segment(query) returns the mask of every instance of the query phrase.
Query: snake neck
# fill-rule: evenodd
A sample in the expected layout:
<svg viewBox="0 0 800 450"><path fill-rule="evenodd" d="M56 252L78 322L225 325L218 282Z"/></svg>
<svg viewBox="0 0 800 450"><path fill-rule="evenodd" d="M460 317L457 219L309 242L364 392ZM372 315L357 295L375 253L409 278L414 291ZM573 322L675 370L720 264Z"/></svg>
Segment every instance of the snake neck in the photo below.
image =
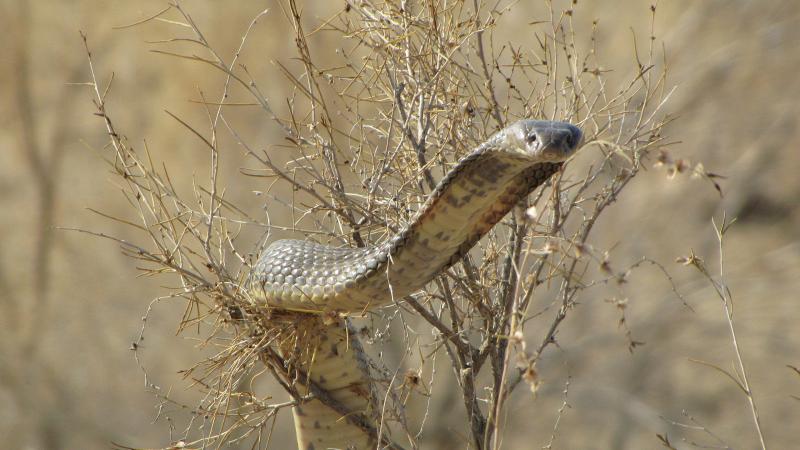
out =
<svg viewBox="0 0 800 450"><path fill-rule="evenodd" d="M562 163L532 163L528 160L490 146L486 146L465 158L440 183L411 223L381 247L387 255L386 275L389 283L399 289L392 289L391 294L396 298L421 288L443 269L454 263L467 253L475 244L521 200L561 168Z"/></svg>

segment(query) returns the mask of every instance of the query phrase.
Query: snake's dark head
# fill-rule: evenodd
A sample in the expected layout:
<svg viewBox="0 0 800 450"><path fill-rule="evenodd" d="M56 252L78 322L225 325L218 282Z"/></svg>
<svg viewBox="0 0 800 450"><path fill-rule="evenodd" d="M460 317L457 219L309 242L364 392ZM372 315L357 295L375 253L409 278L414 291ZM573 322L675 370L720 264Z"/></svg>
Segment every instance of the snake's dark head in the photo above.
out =
<svg viewBox="0 0 800 450"><path fill-rule="evenodd" d="M537 162L558 162L566 160L571 155L582 145L583 133L579 128L569 123L563 122L525 119L517 122L509 126L500 133L505 144Z"/></svg>

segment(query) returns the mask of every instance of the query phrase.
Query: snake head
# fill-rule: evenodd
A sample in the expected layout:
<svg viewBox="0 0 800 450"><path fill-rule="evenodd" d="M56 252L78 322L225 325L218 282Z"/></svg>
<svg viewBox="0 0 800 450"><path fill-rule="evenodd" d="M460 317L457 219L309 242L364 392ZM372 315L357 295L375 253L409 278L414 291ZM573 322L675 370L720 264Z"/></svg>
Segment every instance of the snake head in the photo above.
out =
<svg viewBox="0 0 800 450"><path fill-rule="evenodd" d="M519 121L511 125L504 130L503 137L505 144L537 162L558 162L566 160L571 155L582 145L583 133L579 128L569 123L563 122L526 119Z"/></svg>

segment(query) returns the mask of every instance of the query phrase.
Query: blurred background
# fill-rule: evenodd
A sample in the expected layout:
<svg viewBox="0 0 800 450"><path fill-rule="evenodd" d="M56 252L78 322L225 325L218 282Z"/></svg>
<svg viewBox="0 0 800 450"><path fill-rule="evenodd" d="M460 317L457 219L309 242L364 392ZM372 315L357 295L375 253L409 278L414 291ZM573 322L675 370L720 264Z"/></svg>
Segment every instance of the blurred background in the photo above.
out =
<svg viewBox="0 0 800 450"><path fill-rule="evenodd" d="M617 309L602 298L584 298L560 329L558 349L551 349L538 367L544 383L535 400L524 394L514 397L505 443L509 449L547 446L569 385L553 448L659 448L658 433L678 448L708 445L754 448L759 445L745 395L723 374L688 359L706 360L730 371L735 357L721 302L697 271L674 262L692 249L716 274L719 250L710 219L738 218L725 240L725 274L733 295L738 338L770 448L797 448L800 438L800 374L786 366L800 366L800 123L800 5L794 0L677 0L659 3L654 28L666 51L670 84L677 87L666 109L678 117L668 128L670 137L681 142L670 149L672 155L722 175L723 199L708 182L655 169L640 175L597 226L594 245L611 250L611 263L623 268L646 256L666 266L694 312L676 300L665 277L652 267L639 269L626 288L626 319L635 340L646 343L630 354ZM0 447L35 449L109 448L114 443L138 447L164 447L179 438L191 415L179 406L162 403L155 391L192 405L198 395L178 373L200 359L199 334L175 333L185 305L178 301L156 301L146 323L141 318L172 280L139 278L136 266L112 242L57 228L82 228L136 240L132 229L91 212L89 208L135 221L104 160L105 131L83 83L90 80L79 29L87 33L100 80L115 76L108 102L111 116L134 145L147 145L157 163L168 166L174 185L190 194L193 180L207 177L210 161L193 136L163 112L167 109L191 123L206 124L205 111L191 100L220 97L223 78L198 64L152 53L152 42L176 34L163 21L115 30L159 12L167 3L153 0L135 2L78 0L70 2L0 0L0 24L5 31L0 46L0 379ZM287 62L295 55L289 24L277 2L225 2L196 0L183 3L213 46L229 59L254 15L271 8L254 29L242 59L278 111L290 87L273 61ZM628 67L633 54L632 31L646 40L650 29L650 3L630 0L585 2L576 8L576 20L599 23L598 46L608 68ZM424 448L460 448L459 403L446 390L453 374L442 369L422 443ZM227 198L253 214L263 214L264 200L252 193L264 188L260 179L241 176L240 169L249 165L242 149L230 144L222 157L221 184L227 187ZM253 107L229 109L226 117L264 146L282 139L278 129ZM543 2L518 3L502 29L509 36L524 36L530 23L543 17ZM341 1L321 7L310 1L304 11L309 28L345 6ZM287 414L277 425L272 448L291 448L295 443ZM322 56L336 46L317 36L309 42ZM145 323L147 328L138 363L131 349ZM243 230L255 249L261 231ZM673 420L700 428L674 426Z"/></svg>

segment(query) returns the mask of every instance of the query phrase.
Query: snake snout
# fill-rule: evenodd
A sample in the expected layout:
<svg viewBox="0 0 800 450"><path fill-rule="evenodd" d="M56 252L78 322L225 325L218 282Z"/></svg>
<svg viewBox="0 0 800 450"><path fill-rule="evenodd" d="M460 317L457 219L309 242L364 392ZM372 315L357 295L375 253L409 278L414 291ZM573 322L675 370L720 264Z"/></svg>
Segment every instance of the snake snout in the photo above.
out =
<svg viewBox="0 0 800 450"><path fill-rule="evenodd" d="M568 123L562 122L551 122L550 126L538 132L541 140L541 155L544 159L552 161L563 161L573 154L582 144L583 134L580 128Z"/></svg>
<svg viewBox="0 0 800 450"><path fill-rule="evenodd" d="M521 120L508 129L517 136L520 145L529 156L539 161L556 162L564 161L574 153L583 143L583 133L579 127L563 121L529 120Z"/></svg>

